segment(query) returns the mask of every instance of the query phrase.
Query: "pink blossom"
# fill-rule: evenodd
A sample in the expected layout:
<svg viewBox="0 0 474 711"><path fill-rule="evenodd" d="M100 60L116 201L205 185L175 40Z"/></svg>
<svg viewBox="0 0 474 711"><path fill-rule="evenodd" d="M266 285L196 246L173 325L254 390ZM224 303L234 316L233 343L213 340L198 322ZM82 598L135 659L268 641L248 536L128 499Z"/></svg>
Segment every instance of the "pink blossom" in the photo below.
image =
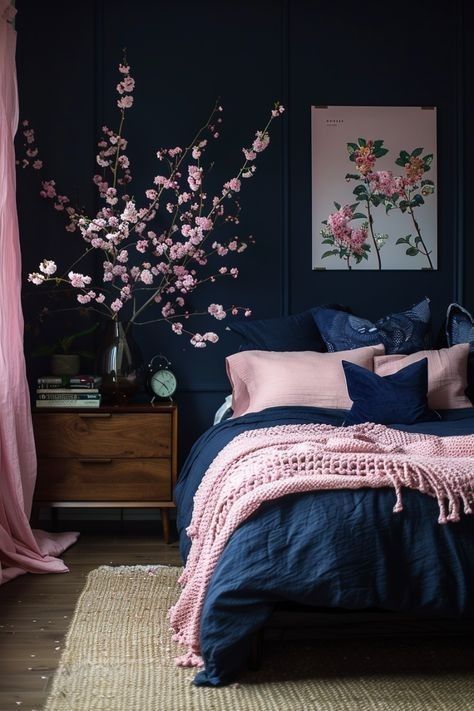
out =
<svg viewBox="0 0 474 711"><path fill-rule="evenodd" d="M55 183L54 179L49 181L42 181L42 191L40 191L40 195L45 198L54 198L56 195Z"/></svg>
<svg viewBox="0 0 474 711"><path fill-rule="evenodd" d="M269 134L265 132L261 131L257 131L256 134L257 138L253 141L252 146L253 150L257 153L259 153L265 150L269 144L270 140Z"/></svg>
<svg viewBox="0 0 474 711"><path fill-rule="evenodd" d="M148 247L148 241L144 239L142 240L138 240L136 244L136 250L144 254Z"/></svg>
<svg viewBox="0 0 474 711"><path fill-rule="evenodd" d="M133 96L129 95L120 98L117 102L117 106L121 109L127 109L132 107L133 103Z"/></svg>
<svg viewBox="0 0 474 711"><path fill-rule="evenodd" d="M35 170L39 170L41 169L43 165L43 161L41 160L35 160L32 165L32 166Z"/></svg>
<svg viewBox="0 0 474 711"><path fill-rule="evenodd" d="M196 224L203 230L211 230L213 226L213 223L211 219L206 217L196 217L195 220Z"/></svg>
<svg viewBox="0 0 474 711"><path fill-rule="evenodd" d="M119 64L119 69L120 73L125 74L123 75L128 75L130 71L130 67L129 65L125 63L126 64ZM108 127L104 127L105 129Z"/></svg>
<svg viewBox="0 0 474 711"><path fill-rule="evenodd" d="M140 274L140 280L144 283L148 285L152 284L153 282L153 276L150 270L148 269L143 269Z"/></svg>
<svg viewBox="0 0 474 711"><path fill-rule="evenodd" d="M238 277L238 268L234 268L236 267L230 269L230 273L234 279Z"/></svg>
<svg viewBox="0 0 474 711"><path fill-rule="evenodd" d="M125 155L120 155L118 159L119 164L124 170L129 168L130 163L129 158Z"/></svg>
<svg viewBox="0 0 474 711"><path fill-rule="evenodd" d="M178 322L174 322L171 327L174 333L175 333L178 335L182 335L183 327L182 323Z"/></svg>
<svg viewBox="0 0 474 711"><path fill-rule="evenodd" d="M82 288L85 286L90 284L92 280L90 276L87 276L80 273L76 273L72 271L68 272L68 277L72 286L76 288Z"/></svg>
<svg viewBox="0 0 474 711"><path fill-rule="evenodd" d="M350 237L348 243L352 250L356 254L361 254L363 251L363 246L367 239L367 228L361 227L356 229L352 229Z"/></svg>
<svg viewBox="0 0 474 711"><path fill-rule="evenodd" d="M221 320L225 318L226 317L226 313L222 306L223 305L213 303L209 305L208 309L207 309L210 315L214 316L217 320Z"/></svg>
<svg viewBox="0 0 474 711"><path fill-rule="evenodd" d="M219 243L215 242L212 245L212 247L216 252L219 256L224 256L228 253L229 249L225 247Z"/></svg>
<svg viewBox="0 0 474 711"><path fill-rule="evenodd" d="M181 307L183 307L185 302L183 298L181 297L177 297L176 300L177 305Z"/></svg>
<svg viewBox="0 0 474 711"><path fill-rule="evenodd" d="M207 332L203 334L203 339L204 341L208 341L212 343L216 343L219 339L218 335L216 333L212 332Z"/></svg>
<svg viewBox="0 0 474 711"><path fill-rule="evenodd" d="M246 317L250 317L252 315L252 311L250 309L246 309L244 313L245 318Z"/></svg>
<svg viewBox="0 0 474 711"><path fill-rule="evenodd" d="M191 344L197 348L202 348L206 347L206 344L204 340L202 335L198 333L195 333L190 340Z"/></svg>
<svg viewBox="0 0 474 711"><path fill-rule="evenodd" d="M111 308L114 312L118 312L123 306L123 302L119 299L117 299L113 301L110 306Z"/></svg>
<svg viewBox="0 0 474 711"><path fill-rule="evenodd" d="M178 204L180 205L187 202L191 199L191 194L187 192L182 192L178 197Z"/></svg>
<svg viewBox="0 0 474 711"><path fill-rule="evenodd" d="M170 301L169 301L162 307L161 311L163 318L168 318L174 315L175 311Z"/></svg>
<svg viewBox="0 0 474 711"><path fill-rule="evenodd" d="M118 94L122 94L125 92L132 92L135 86L135 80L130 76L126 76L116 87Z"/></svg>
<svg viewBox="0 0 474 711"><path fill-rule="evenodd" d="M128 261L129 255L127 250L126 249L122 249L118 254L117 256L117 260L122 263L126 263Z"/></svg>
<svg viewBox="0 0 474 711"><path fill-rule="evenodd" d="M179 154L182 153L182 148L178 146L176 147L168 150L168 155L173 158L174 157Z"/></svg>
<svg viewBox="0 0 474 711"><path fill-rule="evenodd" d="M134 201L128 201L124 210L120 217L124 221L130 222L132 223L136 223L138 219L138 215Z"/></svg>
<svg viewBox="0 0 474 711"><path fill-rule="evenodd" d="M242 150L244 154L247 161L252 160L254 160L257 156L256 152L252 150L244 148L242 148Z"/></svg>
<svg viewBox="0 0 474 711"><path fill-rule="evenodd" d="M42 273L33 272L28 275L28 281L32 282L35 285L40 285L45 281L45 277Z"/></svg>
<svg viewBox="0 0 474 711"><path fill-rule="evenodd" d="M106 194L106 202L111 205L113 205L117 204L118 200L119 199L115 196L117 195L117 191L115 188L111 187L107 189Z"/></svg>
<svg viewBox="0 0 474 711"><path fill-rule="evenodd" d="M45 259L40 263L39 268L42 273L47 275L50 276L56 272L57 270L57 266L55 262L51 260L47 260Z"/></svg>
<svg viewBox="0 0 474 711"><path fill-rule="evenodd" d="M375 194L382 194L389 198L398 192L399 183L393 176L392 171L376 171L378 172L372 173L367 176L369 180L370 188Z"/></svg>
<svg viewBox="0 0 474 711"><path fill-rule="evenodd" d="M201 183L201 175L202 169L195 165L188 165L188 171L189 175L187 180L190 187L192 191L197 191Z"/></svg>
<svg viewBox="0 0 474 711"><path fill-rule="evenodd" d="M127 267L123 265L119 264L115 264L112 268L112 274L115 276L123 276L127 271Z"/></svg>
<svg viewBox="0 0 474 711"><path fill-rule="evenodd" d="M97 303L103 303L105 299L105 295L101 293L97 295L95 300L96 300Z"/></svg>
<svg viewBox="0 0 474 711"><path fill-rule="evenodd" d="M157 197L158 193L153 189L147 189L145 193L146 196L149 200L154 201Z"/></svg>

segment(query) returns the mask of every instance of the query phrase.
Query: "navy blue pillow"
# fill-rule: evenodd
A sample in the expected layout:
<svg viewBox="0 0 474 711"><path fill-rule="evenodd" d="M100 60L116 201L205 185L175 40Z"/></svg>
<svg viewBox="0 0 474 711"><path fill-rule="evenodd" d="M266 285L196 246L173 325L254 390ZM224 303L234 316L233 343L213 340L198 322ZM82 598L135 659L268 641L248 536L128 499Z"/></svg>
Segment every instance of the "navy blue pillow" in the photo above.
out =
<svg viewBox="0 0 474 711"><path fill-rule="evenodd" d="M451 303L448 307L446 317L446 337L448 347L462 343L469 343L470 347L470 351L468 361L468 385L466 389L466 393L470 400L474 403L474 318L468 310L456 303Z"/></svg>
<svg viewBox="0 0 474 711"><path fill-rule="evenodd" d="M244 340L239 349L241 351L249 350L282 351L315 351L322 352L326 351L326 346L315 324L311 309L294 315L264 319L243 320L229 323L229 329L241 336ZM344 309L347 307L336 305L330 305L334 309Z"/></svg>
<svg viewBox="0 0 474 711"><path fill-rule="evenodd" d="M440 418L439 414L429 408L427 403L428 377L427 358L424 358L391 375L381 376L353 363L342 360L348 392L353 404L342 425L347 426L368 422L385 425L398 424L410 425L416 422L436 420Z"/></svg>
<svg viewBox="0 0 474 711"><path fill-rule="evenodd" d="M403 312L388 315L374 322L349 314L323 307L313 308L313 317L329 352L353 349L382 343L385 347L385 354L409 354L431 347L431 314L428 297Z"/></svg>
<svg viewBox="0 0 474 711"><path fill-rule="evenodd" d="M446 317L446 336L448 347L462 343L470 343L470 352L474 352L474 320L470 312L460 305L456 303L451 303L448 307Z"/></svg>

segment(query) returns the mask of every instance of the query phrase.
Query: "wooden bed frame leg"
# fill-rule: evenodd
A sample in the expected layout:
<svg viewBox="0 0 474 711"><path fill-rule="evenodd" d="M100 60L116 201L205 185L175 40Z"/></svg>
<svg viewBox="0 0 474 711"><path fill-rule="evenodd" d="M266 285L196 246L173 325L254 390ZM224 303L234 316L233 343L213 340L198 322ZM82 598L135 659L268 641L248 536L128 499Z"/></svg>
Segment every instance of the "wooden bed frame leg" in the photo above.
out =
<svg viewBox="0 0 474 711"><path fill-rule="evenodd" d="M264 635L263 628L255 631L251 638L249 654L247 664L249 671L258 671L261 667L262 663L263 651L263 645Z"/></svg>

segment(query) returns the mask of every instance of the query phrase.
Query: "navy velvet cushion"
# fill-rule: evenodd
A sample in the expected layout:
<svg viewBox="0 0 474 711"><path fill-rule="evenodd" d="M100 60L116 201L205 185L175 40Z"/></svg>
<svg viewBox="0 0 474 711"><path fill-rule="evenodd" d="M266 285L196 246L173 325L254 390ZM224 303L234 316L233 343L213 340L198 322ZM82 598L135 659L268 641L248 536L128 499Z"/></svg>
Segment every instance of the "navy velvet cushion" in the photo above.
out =
<svg viewBox="0 0 474 711"><path fill-rule="evenodd" d="M345 419L343 425L348 426L366 422L371 422L384 425L399 424L411 425L416 422L438 420L439 414L428 408L427 402L428 380L428 373L427 358L423 358L393 374L383 377L353 363L342 361L349 395L354 404Z"/></svg>
<svg viewBox="0 0 474 711"><path fill-rule="evenodd" d="M239 349L241 351L250 350L281 351L315 351L322 352L326 351L326 347L313 319L312 310L308 310L294 315L265 319L243 320L229 323L229 329L242 337L243 341ZM336 305L331 305L331 310L346 309L347 307Z"/></svg>
<svg viewBox="0 0 474 711"><path fill-rule="evenodd" d="M325 342L327 350L331 352L358 348L382 343L385 347L385 354L409 354L431 347L431 316L429 299L427 298L400 313L390 314L374 322L349 314L324 307L316 307L313 311L313 318Z"/></svg>

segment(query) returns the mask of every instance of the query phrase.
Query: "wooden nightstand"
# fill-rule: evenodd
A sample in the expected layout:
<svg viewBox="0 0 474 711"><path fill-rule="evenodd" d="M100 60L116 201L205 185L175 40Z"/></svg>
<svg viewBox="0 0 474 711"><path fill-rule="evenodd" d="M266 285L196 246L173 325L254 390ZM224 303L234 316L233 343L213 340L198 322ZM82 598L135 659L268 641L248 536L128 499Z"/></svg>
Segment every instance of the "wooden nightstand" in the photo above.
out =
<svg viewBox="0 0 474 711"><path fill-rule="evenodd" d="M160 508L165 542L169 543L169 509L174 506L172 498L177 472L177 406L173 404L135 405L119 407L101 407L96 410L64 409L33 410L33 423L38 461L38 472L34 497L34 506L71 507Z"/></svg>

